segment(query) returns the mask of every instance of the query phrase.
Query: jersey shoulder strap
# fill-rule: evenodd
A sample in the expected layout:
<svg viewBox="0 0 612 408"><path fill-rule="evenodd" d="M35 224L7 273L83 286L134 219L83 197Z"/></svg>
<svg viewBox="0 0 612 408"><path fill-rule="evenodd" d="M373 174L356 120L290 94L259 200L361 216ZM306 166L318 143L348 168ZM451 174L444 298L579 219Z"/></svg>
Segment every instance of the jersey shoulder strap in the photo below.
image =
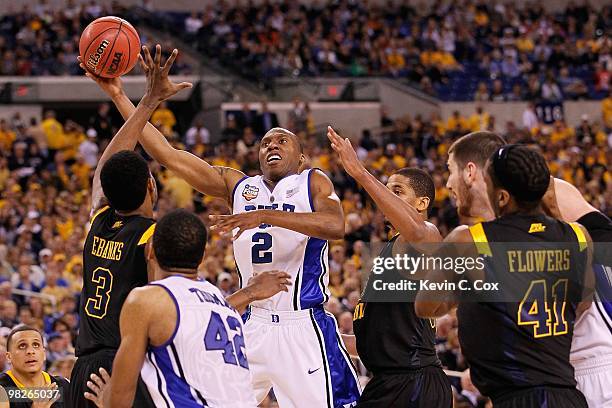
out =
<svg viewBox="0 0 612 408"><path fill-rule="evenodd" d="M492 256L492 252L482 223L480 222L469 227L470 233L475 244L479 254L483 255Z"/></svg>
<svg viewBox="0 0 612 408"><path fill-rule="evenodd" d="M155 230L156 223L154 223L150 225L140 237L137 245L139 246L144 245L147 243L152 236Z"/></svg>
<svg viewBox="0 0 612 408"><path fill-rule="evenodd" d="M99 215L106 212L106 211L110 209L110 206L106 205L97 210L93 215L90 220L90 225L91 227L94 223L94 222Z"/></svg>
<svg viewBox="0 0 612 408"><path fill-rule="evenodd" d="M582 251L587 248L587 241L586 237L579 224L575 222L570 222L569 225L575 233L577 240L579 244L580 251Z"/></svg>

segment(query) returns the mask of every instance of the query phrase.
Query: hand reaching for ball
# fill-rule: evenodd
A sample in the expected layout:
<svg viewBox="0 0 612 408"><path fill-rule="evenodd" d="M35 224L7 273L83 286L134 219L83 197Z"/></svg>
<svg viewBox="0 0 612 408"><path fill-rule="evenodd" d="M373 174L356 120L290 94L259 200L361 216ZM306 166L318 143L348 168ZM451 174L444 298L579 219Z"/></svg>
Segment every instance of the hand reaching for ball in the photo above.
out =
<svg viewBox="0 0 612 408"><path fill-rule="evenodd" d="M175 83L170 80L168 76L171 68L178 54L178 50L174 49L172 53L163 66L161 66L161 47L158 43L156 46L155 58L151 57L149 50L146 46L142 46L144 57L139 54L138 59L147 79L146 84L146 92L143 100L148 104L156 104L171 97L182 89L191 88L192 84L188 82Z"/></svg>
<svg viewBox="0 0 612 408"><path fill-rule="evenodd" d="M85 71L85 75L89 78L96 82L101 89L112 99L117 97L123 94L123 86L120 77L108 78L103 77L92 74L86 67L83 62L81 56L77 57L79 62L79 66Z"/></svg>

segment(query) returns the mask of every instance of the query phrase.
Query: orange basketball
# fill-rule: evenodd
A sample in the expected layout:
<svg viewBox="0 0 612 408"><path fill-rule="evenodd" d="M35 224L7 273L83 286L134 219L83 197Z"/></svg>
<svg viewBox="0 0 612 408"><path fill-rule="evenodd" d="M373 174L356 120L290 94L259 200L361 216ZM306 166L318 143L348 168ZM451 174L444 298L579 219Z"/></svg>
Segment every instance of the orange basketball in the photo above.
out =
<svg viewBox="0 0 612 408"><path fill-rule="evenodd" d="M109 78L117 77L125 74L133 68L137 61L137 57L140 51L140 42L139 35L131 24L125 20L115 16L105 16L97 19L87 26L80 37L79 52L83 62L89 72L102 77Z"/></svg>

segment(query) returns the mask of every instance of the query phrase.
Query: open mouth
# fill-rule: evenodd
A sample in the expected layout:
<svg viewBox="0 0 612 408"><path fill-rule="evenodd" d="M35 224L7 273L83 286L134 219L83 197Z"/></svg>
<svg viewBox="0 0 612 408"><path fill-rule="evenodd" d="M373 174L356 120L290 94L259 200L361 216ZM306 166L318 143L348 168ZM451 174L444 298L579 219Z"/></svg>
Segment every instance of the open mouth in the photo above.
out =
<svg viewBox="0 0 612 408"><path fill-rule="evenodd" d="M25 362L28 366L29 365L37 364L38 361L36 360L28 360Z"/></svg>
<svg viewBox="0 0 612 408"><path fill-rule="evenodd" d="M275 153L268 155L266 160L268 164L279 162L282 158L279 154Z"/></svg>

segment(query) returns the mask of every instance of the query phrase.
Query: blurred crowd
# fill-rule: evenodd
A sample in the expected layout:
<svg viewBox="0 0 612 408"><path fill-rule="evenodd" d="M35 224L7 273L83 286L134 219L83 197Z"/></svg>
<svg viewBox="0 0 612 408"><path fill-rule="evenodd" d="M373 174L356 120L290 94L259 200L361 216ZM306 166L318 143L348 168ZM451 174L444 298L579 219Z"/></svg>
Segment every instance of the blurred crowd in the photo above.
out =
<svg viewBox="0 0 612 408"><path fill-rule="evenodd" d="M94 2L68 0L62 9L52 9L45 0L41 0L0 17L0 75L76 75L80 73L76 60L79 37L84 27L95 18L106 15L116 15L171 32L190 44L210 61L217 60L223 69L236 72L271 88L278 77L341 76L388 76L407 80L427 93L448 100L506 101L531 100L603 99L607 94L612 76L611 5L596 10L586 2L569 2L564 10L556 12L546 11L542 3L532 2L519 6L511 2L471 0L456 2L428 2L419 8L403 2L317 1L305 4L290 1L238 2L222 1L201 6L191 13L154 11L150 6L126 9L117 1L110 6L102 6ZM173 67L173 73L189 73L191 68L179 58ZM142 42L147 43L146 33L141 32ZM139 73L138 65L132 73Z"/></svg>
<svg viewBox="0 0 612 408"><path fill-rule="evenodd" d="M6 336L9 329L20 322L44 329L49 345L49 366L53 372L66 374L71 367L78 324L76 309L82 281L82 247L89 218L91 179L101 152L122 123L114 118L108 104L102 104L88 123L78 124L70 120L59 122L53 111L44 112L44 120L26 119L17 113L0 121L0 336ZM380 127L367 131L354 143L357 153L369 170L384 182L393 171L406 166L426 168L434 178L437 196L430 217L444 235L457 224L456 211L445 185L447 176L446 153L453 140L469 131L498 128L493 117L480 107L472 115L465 117L457 112L444 121L436 113L428 118L406 116L392 119L382 110ZM285 126L296 132L303 142L310 166L320 168L330 176L341 199L346 219L346 238L330 244L330 300L326 307L337 317L341 333L352 333L352 313L359 299L362 286L364 249L368 243L385 241L389 236L384 219L364 193L342 169L321 135L316 134L313 119L306 105L297 100ZM508 123L501 132L508 142L525 142L540 146L547 158L553 174L576 185L590 202L608 215L612 215L612 175L609 169L612 158L612 94L601 103L601 112L592 117L585 116L577 127L569 127L562 120L548 126L530 116L532 105L524 112L522 123ZM198 119L183 135L176 132L176 120L172 109L164 104L153 115L151 120L175 146L189 150L212 164L240 168L248 174L258 174L258 141L266 125L278 125L278 118L264 105L258 112L245 103L243 110L229 114L221 135L212 135ZM151 169L158 183L160 194L156 213L158 217L177 206L196 211L207 224L209 215L229 213L224 201L197 194L186 182L151 161ZM230 241L212 233L200 275L228 294L236 289L238 282ZM455 317L446 316L439 325L438 349L447 369L462 371L465 365L458 346ZM0 371L7 366L0 351Z"/></svg>
<svg viewBox="0 0 612 408"><path fill-rule="evenodd" d="M558 12L547 12L541 2L526 2L522 7L511 2L470 0L455 2L426 2L417 7L404 2L358 2L342 1L304 3L288 1L238 4L229 2L210 4L191 13L158 14L158 19L174 21L167 25L203 53L218 60L229 69L236 69L243 75L261 80L268 84L278 76L319 76L323 75L362 76L382 75L408 79L428 93L452 100L490 100L494 101L536 99L558 100L584 98L603 98L609 88L612 69L611 54L611 5L598 10L581 1L579 6L571 0L565 9Z"/></svg>
<svg viewBox="0 0 612 408"><path fill-rule="evenodd" d="M93 0L86 3L81 1L66 0L64 8L52 7L47 0L40 0L36 2L15 2L15 12L0 15L0 75L5 76L79 75L83 73L77 62L80 35L86 26L96 18L111 15L129 18L127 14L129 11L116 2L109 6L104 6ZM191 68L179 57L172 68L172 74L188 74ZM140 32L141 42L147 45L148 39L144 32ZM130 74L142 74L139 64ZM163 46L168 56L173 47Z"/></svg>

